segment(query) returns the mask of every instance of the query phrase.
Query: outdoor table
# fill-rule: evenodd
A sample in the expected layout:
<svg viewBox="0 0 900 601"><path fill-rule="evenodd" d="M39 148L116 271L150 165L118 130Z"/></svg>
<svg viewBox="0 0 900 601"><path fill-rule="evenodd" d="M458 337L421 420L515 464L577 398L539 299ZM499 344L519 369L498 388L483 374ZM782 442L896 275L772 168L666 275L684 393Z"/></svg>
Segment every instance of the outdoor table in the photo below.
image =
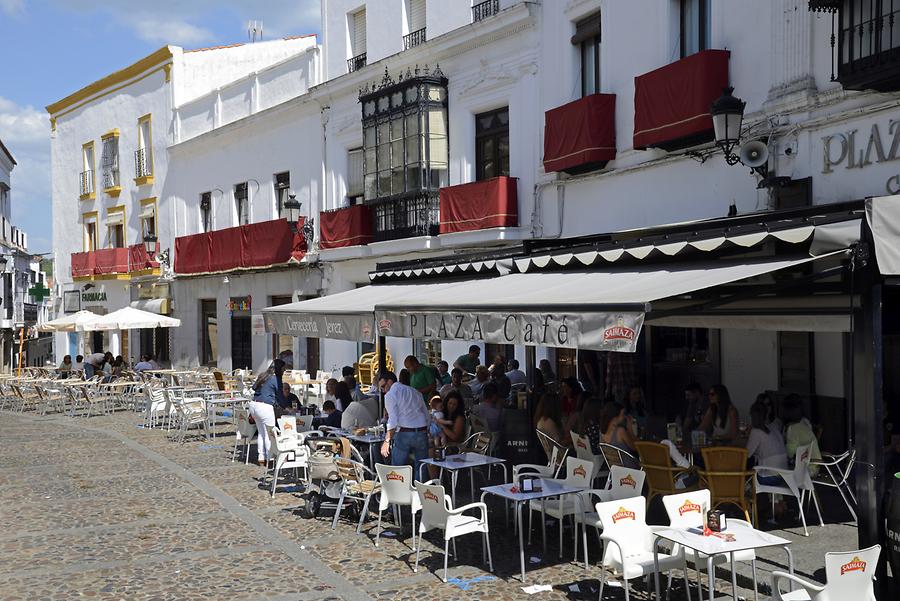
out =
<svg viewBox="0 0 900 601"><path fill-rule="evenodd" d="M424 465L433 465L439 468L443 471L445 469L451 472L451 496L454 506L456 506L456 487L459 470L469 469L471 490L474 498L474 479L473 468L499 464L504 471L504 482L507 477L507 469L505 463L506 460L471 452L447 456L444 461L440 461L430 458L421 461L419 468L421 481L422 471Z"/></svg>
<svg viewBox="0 0 900 601"><path fill-rule="evenodd" d="M736 526L720 533L724 535L732 535L735 540L726 540L716 535L706 536L701 528L662 528L654 531L654 558L656 599L660 599L658 544L661 538L706 555L709 587L709 601L713 601L715 596L713 556L718 555L726 555L730 558L732 587L732 597L737 600L737 586L734 553L741 551L776 546L781 546L787 554L790 574L793 574L793 556L789 547L791 541L750 527ZM753 569L753 580L756 584L755 563ZM755 598L759 595L754 590Z"/></svg>
<svg viewBox="0 0 900 601"><path fill-rule="evenodd" d="M369 466L374 472L375 468L374 465L375 461L376 451L375 445L382 443L385 439L385 433L378 434L368 433L357 435L351 433L343 435L352 442L369 445Z"/></svg>
<svg viewBox="0 0 900 601"><path fill-rule="evenodd" d="M232 423L234 423L234 407L245 400L241 397L231 397L207 396L204 400L207 416L207 430L206 434L208 439L215 439L214 432L216 420L215 406L224 406L232 409Z"/></svg>
<svg viewBox="0 0 900 601"><path fill-rule="evenodd" d="M525 492L521 491L517 485L507 483L482 488L481 502L483 502L486 495L491 494L515 503L515 518L517 522L519 541L521 580L525 584L525 561L522 507L533 500L544 500L548 498L557 497L574 494L580 509L584 514L584 501L579 493L584 492L584 489L568 486L558 481L541 479L535 479L541 483L541 491ZM585 561L585 569L588 569L587 552L587 528L582 528L582 539ZM544 552L546 555L546 538L544 538Z"/></svg>

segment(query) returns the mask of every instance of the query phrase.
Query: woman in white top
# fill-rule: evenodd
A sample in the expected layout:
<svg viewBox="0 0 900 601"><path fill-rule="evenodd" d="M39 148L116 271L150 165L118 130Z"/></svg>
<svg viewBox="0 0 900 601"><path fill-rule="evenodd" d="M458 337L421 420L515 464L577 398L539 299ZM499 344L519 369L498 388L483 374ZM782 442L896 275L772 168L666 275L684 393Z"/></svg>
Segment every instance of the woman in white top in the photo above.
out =
<svg viewBox="0 0 900 601"><path fill-rule="evenodd" d="M780 432L767 423L768 413L768 408L764 403L756 402L750 407L750 413L752 428L747 443L748 456L752 457L758 466L767 466L786 469L788 465L784 440Z"/></svg>

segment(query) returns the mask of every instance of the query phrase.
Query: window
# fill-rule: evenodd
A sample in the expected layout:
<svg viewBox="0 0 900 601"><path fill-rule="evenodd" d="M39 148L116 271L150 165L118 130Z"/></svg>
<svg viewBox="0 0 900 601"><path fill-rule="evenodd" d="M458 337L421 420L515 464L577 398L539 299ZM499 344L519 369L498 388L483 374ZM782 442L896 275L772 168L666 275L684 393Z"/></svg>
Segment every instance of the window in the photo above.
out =
<svg viewBox="0 0 900 601"><path fill-rule="evenodd" d="M403 38L404 49L408 49L423 43L426 41L426 0L407 0L406 5L407 27L408 33Z"/></svg>
<svg viewBox="0 0 900 601"><path fill-rule="evenodd" d="M872 89L883 92L900 90L900 20L900 3L896 0L842 0L836 14L832 12L832 27L828 32L833 54L838 70L837 79L845 89L855 90ZM837 45L835 48L835 18L837 22Z"/></svg>
<svg viewBox="0 0 900 601"><path fill-rule="evenodd" d="M114 130L102 136L102 155L101 159L102 175L101 173L104 192L113 196L117 196L120 190L119 169L119 143L118 130Z"/></svg>
<svg viewBox="0 0 900 601"><path fill-rule="evenodd" d="M148 114L140 118L138 122L138 148L135 152L135 184L142 185L152 183L153 171L152 139L151 126L151 115Z"/></svg>
<svg viewBox="0 0 900 601"><path fill-rule="evenodd" d="M155 198L141 200L140 229L142 239L149 234L157 237L157 223L156 200Z"/></svg>
<svg viewBox="0 0 900 601"><path fill-rule="evenodd" d="M348 23L350 46L350 57L348 60L348 71L351 72L358 70L366 65L366 10L364 9L348 15Z"/></svg>
<svg viewBox="0 0 900 601"><path fill-rule="evenodd" d="M0 214L6 217L10 216L10 189L8 185L0 181Z"/></svg>
<svg viewBox="0 0 900 601"><path fill-rule="evenodd" d="M237 219L238 225L246 225L250 223L250 216L248 194L248 182L242 182L234 186L234 195Z"/></svg>
<svg viewBox="0 0 900 601"><path fill-rule="evenodd" d="M123 248L126 246L125 233L125 210L124 206L108 208L107 213L107 218L106 223L108 235L107 240L107 248Z"/></svg>
<svg viewBox="0 0 900 601"><path fill-rule="evenodd" d="M348 150L348 185L347 196L351 204L357 204L364 193L364 183L363 148Z"/></svg>
<svg viewBox="0 0 900 601"><path fill-rule="evenodd" d="M576 31L570 42L578 48L580 57L582 97L600 92L600 53L601 31L601 16L599 12L579 21L575 25Z"/></svg>
<svg viewBox="0 0 900 601"><path fill-rule="evenodd" d="M97 250L99 248L97 232L97 213L94 212L83 214L83 222L84 232L83 247L84 251L88 252Z"/></svg>
<svg viewBox="0 0 900 601"><path fill-rule="evenodd" d="M200 301L200 311L201 317L200 321L201 329L200 335L201 341L200 358L202 366L215 367L217 364L218 333L217 328L216 299L205 299Z"/></svg>
<svg viewBox="0 0 900 601"><path fill-rule="evenodd" d="M496 177L509 175L509 121L508 106L504 108L476 115L476 180L480 181Z"/></svg>
<svg viewBox="0 0 900 601"><path fill-rule="evenodd" d="M200 196L200 224L202 232L210 232L211 230L212 221L211 192L203 192Z"/></svg>
<svg viewBox="0 0 900 601"><path fill-rule="evenodd" d="M294 341L294 337L290 335L276 334L271 334L272 341L271 348L272 353L271 356L273 359L278 358L281 353L285 351L289 351L293 354ZM291 303L293 300L292 296L288 295L284 296L272 296L270 300L269 306L277 306Z"/></svg>
<svg viewBox="0 0 900 601"><path fill-rule="evenodd" d="M82 200L95 198L94 175L95 171L94 142L90 141L83 145L82 150L83 165L79 180L80 188L80 197Z"/></svg>
<svg viewBox="0 0 900 601"><path fill-rule="evenodd" d="M681 57L683 58L707 49L711 46L710 39L711 22L710 17L710 0L680 0L680 41Z"/></svg>
<svg viewBox="0 0 900 601"><path fill-rule="evenodd" d="M276 214L278 218L283 218L283 207L288 198L290 190L290 172L282 172L274 175L274 190Z"/></svg>

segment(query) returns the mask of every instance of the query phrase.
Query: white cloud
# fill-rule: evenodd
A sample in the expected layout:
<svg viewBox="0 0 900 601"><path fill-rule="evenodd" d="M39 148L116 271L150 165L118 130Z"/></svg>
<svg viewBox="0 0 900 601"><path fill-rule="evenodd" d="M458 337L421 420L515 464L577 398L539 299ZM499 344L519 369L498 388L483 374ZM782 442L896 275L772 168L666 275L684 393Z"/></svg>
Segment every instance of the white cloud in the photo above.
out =
<svg viewBox="0 0 900 601"><path fill-rule="evenodd" d="M50 190L50 170L49 123L46 113L32 106L22 106L0 96L0 137L18 162L12 173L12 222L28 233L30 251L45 251L49 249L51 234L51 221L46 217L51 213Z"/></svg>
<svg viewBox="0 0 900 601"><path fill-rule="evenodd" d="M214 34L207 29L193 25L184 20L173 18L144 15L131 15L123 14L118 17L127 25L134 29L137 35L145 41L155 43L189 46L208 42L214 39Z"/></svg>
<svg viewBox="0 0 900 601"><path fill-rule="evenodd" d="M24 0L0 0L0 11L10 16L17 16L24 13Z"/></svg>

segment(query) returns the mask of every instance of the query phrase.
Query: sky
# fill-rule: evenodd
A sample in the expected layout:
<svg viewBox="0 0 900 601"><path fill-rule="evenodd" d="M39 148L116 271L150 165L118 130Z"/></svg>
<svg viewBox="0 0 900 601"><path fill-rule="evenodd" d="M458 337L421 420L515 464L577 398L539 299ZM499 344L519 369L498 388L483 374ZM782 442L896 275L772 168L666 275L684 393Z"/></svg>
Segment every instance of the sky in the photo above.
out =
<svg viewBox="0 0 900 601"><path fill-rule="evenodd" d="M3 76L0 80L0 137L18 162L12 174L13 224L27 232L29 237L29 250L37 253L50 251L52 244L49 147L50 133L48 116L44 107L168 44L193 48L247 41L247 23L251 20L263 21L263 39L320 32L319 0L0 0L0 54L3 58Z"/></svg>

